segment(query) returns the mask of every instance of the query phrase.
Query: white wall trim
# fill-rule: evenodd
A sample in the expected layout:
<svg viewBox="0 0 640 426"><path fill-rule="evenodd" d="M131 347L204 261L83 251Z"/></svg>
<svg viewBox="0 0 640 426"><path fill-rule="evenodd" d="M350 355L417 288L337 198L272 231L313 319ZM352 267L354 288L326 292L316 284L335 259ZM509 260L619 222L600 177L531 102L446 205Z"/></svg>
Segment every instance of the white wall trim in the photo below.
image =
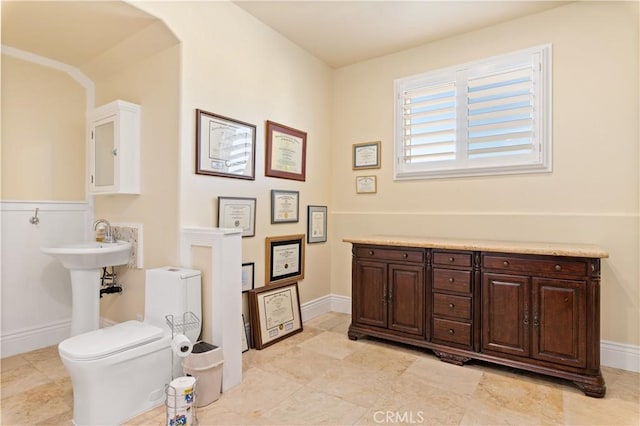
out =
<svg viewBox="0 0 640 426"><path fill-rule="evenodd" d="M53 322L35 327L27 328L3 335L0 340L1 352L1 357L3 358L58 344L70 336L71 319Z"/></svg>
<svg viewBox="0 0 640 426"><path fill-rule="evenodd" d="M601 340L601 365L634 372L640 372L640 346L631 345L608 341Z"/></svg>
<svg viewBox="0 0 640 426"><path fill-rule="evenodd" d="M601 365L614 368L635 372L640 372L640 346L631 345L602 340L601 343ZM351 313L351 298L347 296L334 295L332 294L304 303L301 308L303 323L316 317L329 312Z"/></svg>
<svg viewBox="0 0 640 426"><path fill-rule="evenodd" d="M93 81L78 69L70 65L42 56L5 45L1 45L2 54L4 54L26 61L67 73L67 74L86 90L86 104L87 110L93 109L95 105L95 85Z"/></svg>

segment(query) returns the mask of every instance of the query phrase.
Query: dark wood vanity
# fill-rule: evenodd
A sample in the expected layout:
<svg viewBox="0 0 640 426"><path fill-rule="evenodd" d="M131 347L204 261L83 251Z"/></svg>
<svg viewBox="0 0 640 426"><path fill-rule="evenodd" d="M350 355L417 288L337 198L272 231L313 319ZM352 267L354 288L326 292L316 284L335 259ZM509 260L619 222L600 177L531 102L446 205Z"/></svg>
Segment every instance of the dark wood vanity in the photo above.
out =
<svg viewBox="0 0 640 426"><path fill-rule="evenodd" d="M461 365L470 360L481 360L573 381L587 396L604 397L606 389L600 368L600 259L609 257L606 252L595 246L494 241L475 241L383 236L343 240L352 244L352 321L348 333L349 339L356 340L367 335L430 349L443 361Z"/></svg>

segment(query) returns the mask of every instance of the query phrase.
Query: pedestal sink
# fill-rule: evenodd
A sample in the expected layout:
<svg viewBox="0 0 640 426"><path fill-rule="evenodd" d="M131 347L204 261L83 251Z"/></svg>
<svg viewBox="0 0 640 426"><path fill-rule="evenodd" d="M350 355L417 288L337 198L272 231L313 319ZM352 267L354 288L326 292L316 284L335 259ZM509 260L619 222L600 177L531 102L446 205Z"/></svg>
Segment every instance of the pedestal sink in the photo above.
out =
<svg viewBox="0 0 640 426"><path fill-rule="evenodd" d="M87 242L82 242L54 247L41 248L42 253L52 256L59 260L70 272L72 288L72 307L71 336L99 329L100 310L99 309L101 268L108 266L128 264L131 247L131 242L117 240L115 243Z"/></svg>

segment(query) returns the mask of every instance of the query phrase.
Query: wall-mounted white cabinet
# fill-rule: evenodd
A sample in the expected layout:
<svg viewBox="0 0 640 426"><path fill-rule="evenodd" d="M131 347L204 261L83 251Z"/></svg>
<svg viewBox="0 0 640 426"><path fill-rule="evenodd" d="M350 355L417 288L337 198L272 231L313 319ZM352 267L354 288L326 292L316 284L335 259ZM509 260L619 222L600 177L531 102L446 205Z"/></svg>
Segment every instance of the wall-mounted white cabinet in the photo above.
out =
<svg viewBox="0 0 640 426"><path fill-rule="evenodd" d="M89 116L89 190L91 194L140 194L140 129L141 107L132 103L118 100L92 110Z"/></svg>

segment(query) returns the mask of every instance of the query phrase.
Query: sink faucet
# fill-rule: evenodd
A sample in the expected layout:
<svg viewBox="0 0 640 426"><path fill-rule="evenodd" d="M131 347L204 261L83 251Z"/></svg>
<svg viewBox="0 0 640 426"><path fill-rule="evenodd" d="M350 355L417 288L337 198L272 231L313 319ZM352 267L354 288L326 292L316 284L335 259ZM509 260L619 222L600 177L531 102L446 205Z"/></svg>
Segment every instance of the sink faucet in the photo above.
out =
<svg viewBox="0 0 640 426"><path fill-rule="evenodd" d="M99 219L94 222L94 231L98 229L98 225L102 224L106 225L106 228L103 240L104 243L115 243L116 241L113 235L111 226L109 222L105 219Z"/></svg>

